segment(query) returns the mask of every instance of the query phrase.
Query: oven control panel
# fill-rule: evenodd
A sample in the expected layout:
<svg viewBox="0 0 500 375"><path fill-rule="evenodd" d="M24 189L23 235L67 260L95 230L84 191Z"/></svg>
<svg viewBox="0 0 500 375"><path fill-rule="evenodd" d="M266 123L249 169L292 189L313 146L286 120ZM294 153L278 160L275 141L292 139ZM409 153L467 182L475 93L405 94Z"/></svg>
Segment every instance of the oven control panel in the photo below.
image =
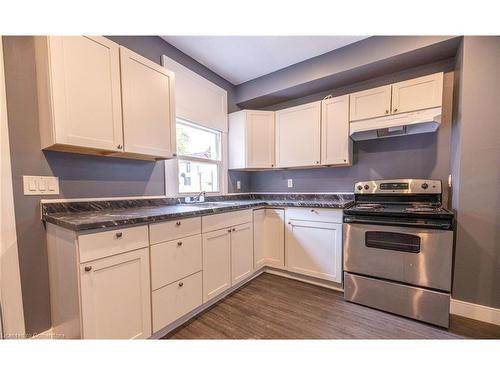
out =
<svg viewBox="0 0 500 375"><path fill-rule="evenodd" d="M442 194L441 180L409 179L399 179L397 180L384 180L362 181L355 183L355 193L358 194Z"/></svg>

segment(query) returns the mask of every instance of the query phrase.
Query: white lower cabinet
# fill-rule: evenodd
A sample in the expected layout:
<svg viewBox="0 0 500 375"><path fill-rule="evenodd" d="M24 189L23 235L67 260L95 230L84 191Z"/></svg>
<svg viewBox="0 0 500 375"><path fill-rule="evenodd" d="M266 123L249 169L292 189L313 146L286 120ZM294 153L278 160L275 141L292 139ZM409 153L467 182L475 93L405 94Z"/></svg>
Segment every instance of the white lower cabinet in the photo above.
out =
<svg viewBox="0 0 500 375"><path fill-rule="evenodd" d="M254 262L255 270L267 265L279 268L284 268L285 237L284 224L284 209L273 209L267 208L254 211Z"/></svg>
<svg viewBox="0 0 500 375"><path fill-rule="evenodd" d="M83 331L82 337L88 339L121 339L146 338L151 335L151 316L149 266L149 253L148 248L136 250L80 264L81 302L82 323Z"/></svg>
<svg viewBox="0 0 500 375"><path fill-rule="evenodd" d="M213 231L203 234L203 302L210 300L229 288L231 285L231 228Z"/></svg>
<svg viewBox="0 0 500 375"><path fill-rule="evenodd" d="M236 226L231 229L231 265L232 285L234 285L248 277L253 273L253 256L254 258L253 249L253 227L251 222Z"/></svg>
<svg viewBox="0 0 500 375"><path fill-rule="evenodd" d="M294 272L331 281L341 284L342 278L342 223L318 221L313 220L320 216L316 210L304 210L305 215L294 209L287 213L286 248L286 265L288 270Z"/></svg>
<svg viewBox="0 0 500 375"><path fill-rule="evenodd" d="M153 331L155 332L163 328L177 319L195 309L202 304L203 299L202 292L202 272L199 272L185 278L153 291L152 296L152 305Z"/></svg>

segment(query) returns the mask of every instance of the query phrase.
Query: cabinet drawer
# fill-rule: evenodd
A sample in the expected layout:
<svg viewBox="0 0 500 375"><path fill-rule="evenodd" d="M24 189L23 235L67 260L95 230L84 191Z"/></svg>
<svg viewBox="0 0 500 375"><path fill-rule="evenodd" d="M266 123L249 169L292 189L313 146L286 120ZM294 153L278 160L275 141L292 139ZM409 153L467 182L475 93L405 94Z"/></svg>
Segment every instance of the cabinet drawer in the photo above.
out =
<svg viewBox="0 0 500 375"><path fill-rule="evenodd" d="M148 229L146 225L115 230L82 235L78 236L78 243L80 258L80 263L113 255L149 246L148 235Z"/></svg>
<svg viewBox="0 0 500 375"><path fill-rule="evenodd" d="M195 217L186 219L162 222L158 223L150 224L150 240L151 244L154 244L162 242L169 241L179 238L190 236L201 233L201 217Z"/></svg>
<svg viewBox="0 0 500 375"><path fill-rule="evenodd" d="M203 233L209 232L245 223L252 221L252 210L246 210L242 211L231 212L222 214L211 215L202 217L202 223Z"/></svg>
<svg viewBox="0 0 500 375"><path fill-rule="evenodd" d="M202 270L202 259L201 234L197 235L158 244L151 246L151 265L152 289L154 290L187 276Z"/></svg>
<svg viewBox="0 0 500 375"><path fill-rule="evenodd" d="M297 220L318 221L323 222L342 223L342 210L340 209L309 208L286 208L286 220Z"/></svg>
<svg viewBox="0 0 500 375"><path fill-rule="evenodd" d="M175 282L152 292L152 305L153 331L155 332L163 328L189 312L193 310L202 304L202 271L195 274Z"/></svg>

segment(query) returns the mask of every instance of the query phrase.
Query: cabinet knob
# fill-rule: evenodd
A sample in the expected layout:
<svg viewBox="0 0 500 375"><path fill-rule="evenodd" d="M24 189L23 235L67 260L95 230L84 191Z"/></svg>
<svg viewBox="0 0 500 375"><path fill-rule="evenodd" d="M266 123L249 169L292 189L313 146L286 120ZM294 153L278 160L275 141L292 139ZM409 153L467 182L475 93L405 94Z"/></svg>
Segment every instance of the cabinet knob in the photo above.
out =
<svg viewBox="0 0 500 375"><path fill-rule="evenodd" d="M394 107L393 112L397 112L398 110L399 109L395 108Z"/></svg>
<svg viewBox="0 0 500 375"><path fill-rule="evenodd" d="M316 160L316 164L319 164L321 162L317 161Z"/></svg>
<svg viewBox="0 0 500 375"><path fill-rule="evenodd" d="M291 225L291 222L288 222L288 225Z"/></svg>
<svg viewBox="0 0 500 375"><path fill-rule="evenodd" d="M271 164L271 167L274 167L274 164Z"/></svg>
<svg viewBox="0 0 500 375"><path fill-rule="evenodd" d="M314 213L315 212L317 211L314 209L309 210Z"/></svg>
<svg viewBox="0 0 500 375"><path fill-rule="evenodd" d="M181 225L181 221L177 221L176 224L176 226L180 226Z"/></svg>
<svg viewBox="0 0 500 375"><path fill-rule="evenodd" d="M123 147L120 143L118 146L117 144L117 149L120 149L120 151Z"/></svg>
<svg viewBox="0 0 500 375"><path fill-rule="evenodd" d="M182 241L178 241L180 242L177 242L177 246L182 246L183 242Z"/></svg>
<svg viewBox="0 0 500 375"><path fill-rule="evenodd" d="M123 235L123 233L121 232L117 232L116 234L116 238L121 238Z"/></svg>
<svg viewBox="0 0 500 375"><path fill-rule="evenodd" d="M177 156L177 153L173 153L172 156L175 157Z"/></svg>
<svg viewBox="0 0 500 375"><path fill-rule="evenodd" d="M228 233L232 232L231 231L231 229L228 229Z"/></svg>
<svg viewBox="0 0 500 375"><path fill-rule="evenodd" d="M84 269L86 272L90 272L92 270L92 266L85 266Z"/></svg>
<svg viewBox="0 0 500 375"><path fill-rule="evenodd" d="M178 284L180 288L181 287L184 285L183 282L179 282Z"/></svg>
<svg viewBox="0 0 500 375"><path fill-rule="evenodd" d="M235 228L232 228L232 231L235 232Z"/></svg>
<svg viewBox="0 0 500 375"><path fill-rule="evenodd" d="M389 114L389 110L385 110L385 114Z"/></svg>

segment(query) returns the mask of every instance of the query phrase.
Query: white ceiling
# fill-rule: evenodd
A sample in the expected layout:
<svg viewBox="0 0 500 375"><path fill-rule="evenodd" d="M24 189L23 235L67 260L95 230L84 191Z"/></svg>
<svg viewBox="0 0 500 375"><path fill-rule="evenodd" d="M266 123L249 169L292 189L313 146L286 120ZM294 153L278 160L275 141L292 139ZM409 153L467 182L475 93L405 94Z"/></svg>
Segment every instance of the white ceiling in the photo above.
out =
<svg viewBox="0 0 500 375"><path fill-rule="evenodd" d="M275 71L355 42L368 37L369 36L162 36L163 39L232 83L236 85Z"/></svg>

